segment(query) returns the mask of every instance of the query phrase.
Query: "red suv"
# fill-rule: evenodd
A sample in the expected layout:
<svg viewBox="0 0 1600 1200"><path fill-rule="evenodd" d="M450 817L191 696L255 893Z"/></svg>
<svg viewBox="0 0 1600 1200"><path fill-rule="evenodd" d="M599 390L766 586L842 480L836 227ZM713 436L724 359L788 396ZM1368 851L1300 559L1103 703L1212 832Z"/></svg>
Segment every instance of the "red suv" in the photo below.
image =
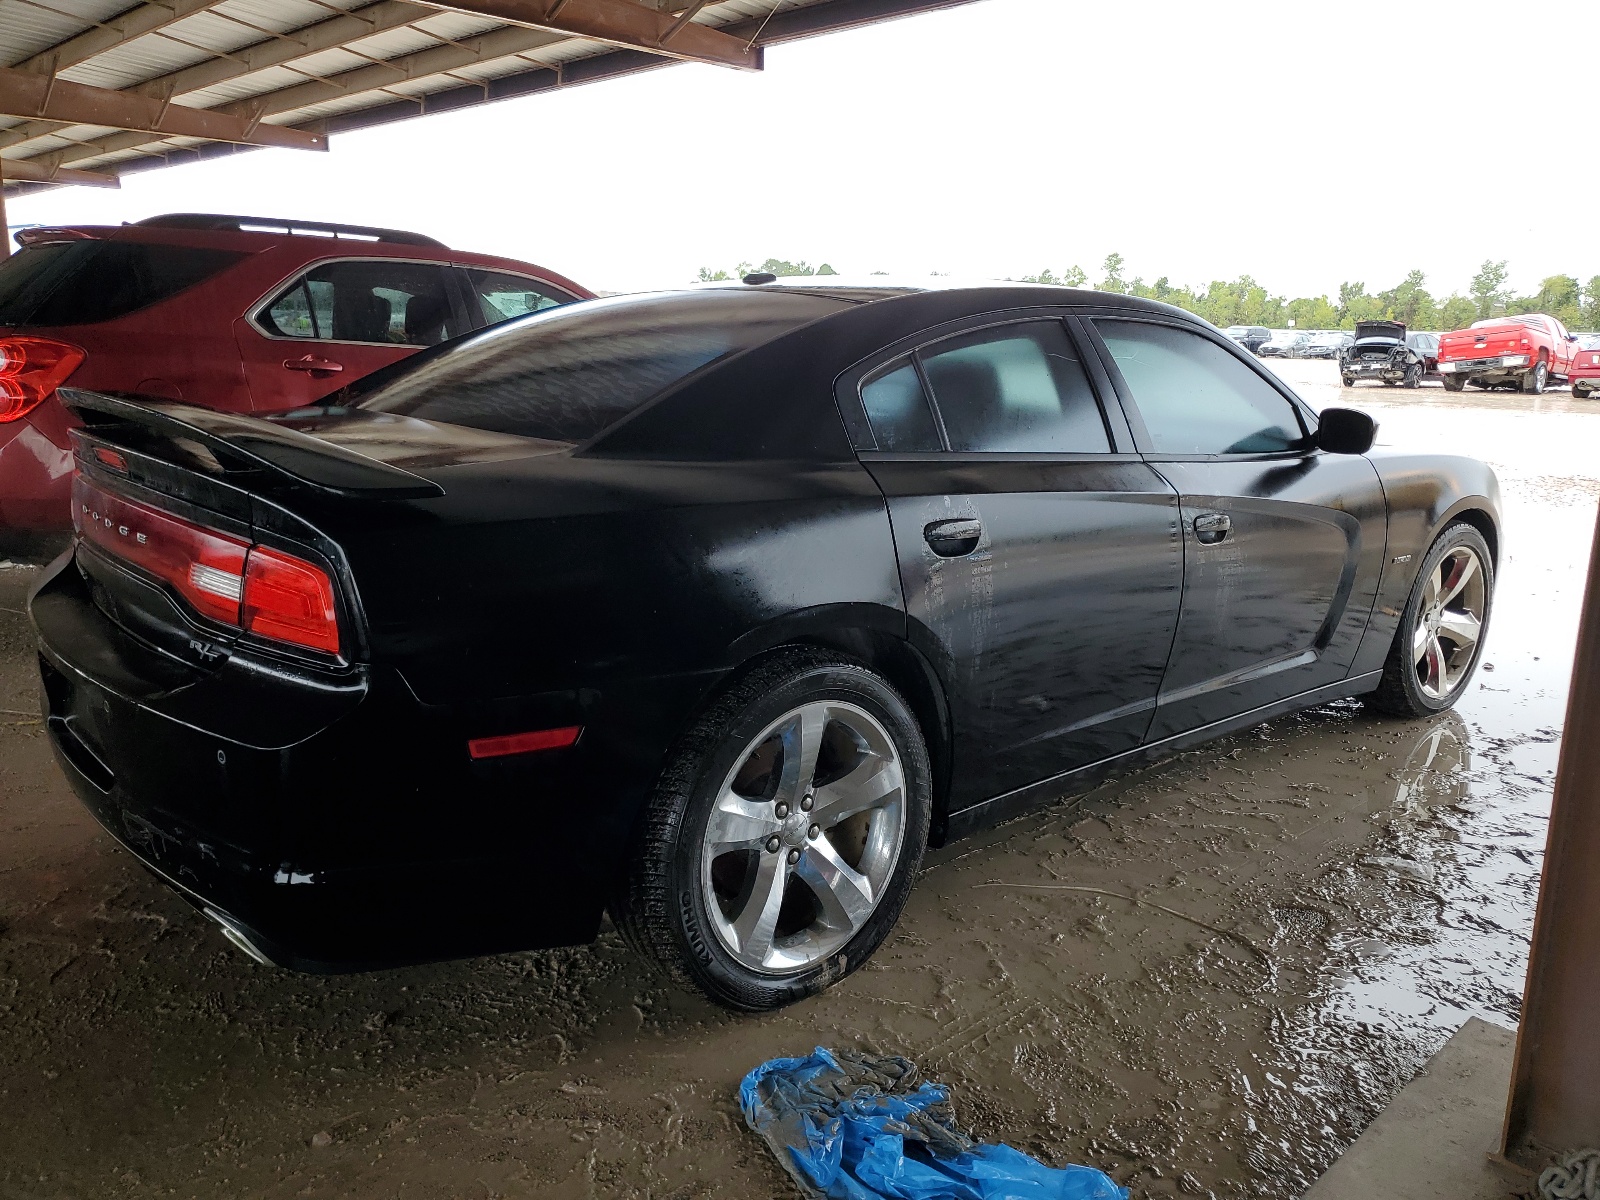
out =
<svg viewBox="0 0 1600 1200"><path fill-rule="evenodd" d="M177 400L232 412L271 413L304 406L423 347L524 314L594 296L580 285L537 266L494 256L457 252L426 236L394 230L200 214L176 214L118 227L33 228L20 233L21 250L0 264L0 531L68 530L72 462L68 415L53 393L69 378L75 387Z"/></svg>

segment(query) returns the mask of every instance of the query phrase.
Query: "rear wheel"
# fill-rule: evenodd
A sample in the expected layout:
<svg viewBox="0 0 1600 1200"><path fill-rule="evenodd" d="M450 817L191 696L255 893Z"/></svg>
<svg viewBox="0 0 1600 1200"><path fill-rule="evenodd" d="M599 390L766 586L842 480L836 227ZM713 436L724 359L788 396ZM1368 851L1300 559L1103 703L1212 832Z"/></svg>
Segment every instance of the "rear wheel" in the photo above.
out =
<svg viewBox="0 0 1600 1200"><path fill-rule="evenodd" d="M1462 378L1453 374L1446 374L1441 376L1441 380L1445 389L1451 392L1463 392L1466 381Z"/></svg>
<svg viewBox="0 0 1600 1200"><path fill-rule="evenodd" d="M1352 388L1355 384L1355 378L1346 374L1341 376L1342 385L1347 388Z"/></svg>
<svg viewBox="0 0 1600 1200"><path fill-rule="evenodd" d="M1420 387L1423 374L1423 368L1421 363L1409 365L1406 370L1404 378L1404 386L1409 389L1415 389Z"/></svg>
<svg viewBox="0 0 1600 1200"><path fill-rule="evenodd" d="M1538 395L1544 393L1548 378L1548 367L1546 362L1542 357L1531 371L1522 378L1522 390L1526 393Z"/></svg>
<svg viewBox="0 0 1600 1200"><path fill-rule="evenodd" d="M906 703L887 682L863 666L809 650L795 650L764 661L715 702L678 746L648 804L628 877L610 907L626 941L672 978L728 1007L752 1012L774 1009L818 992L860 966L889 934L908 896L926 845L931 815L931 782L924 739Z"/></svg>
<svg viewBox="0 0 1600 1200"><path fill-rule="evenodd" d="M1404 717L1423 716L1453 707L1478 663L1491 612L1494 586L1493 566L1486 542L1475 527L1462 521L1445 529L1426 555L1401 620L1377 690L1367 697L1370 704L1381 711Z"/></svg>
<svg viewBox="0 0 1600 1200"><path fill-rule="evenodd" d="M1591 390L1587 387L1574 384L1572 387L1573 398L1585 400L1589 399L1591 395Z"/></svg>

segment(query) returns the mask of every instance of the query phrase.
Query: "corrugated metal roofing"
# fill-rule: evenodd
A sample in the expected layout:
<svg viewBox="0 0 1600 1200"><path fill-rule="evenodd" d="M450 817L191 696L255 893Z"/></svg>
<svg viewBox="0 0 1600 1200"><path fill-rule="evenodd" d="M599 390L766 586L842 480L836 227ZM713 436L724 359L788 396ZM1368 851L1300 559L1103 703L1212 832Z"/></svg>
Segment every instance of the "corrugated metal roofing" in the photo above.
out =
<svg viewBox="0 0 1600 1200"><path fill-rule="evenodd" d="M188 108L229 110L261 124L285 125L325 134L635 72L675 61L645 51L514 24L487 15L399 0L71 0L0 0L0 64L99 88L129 91ZM29 162L34 173L61 167L110 175L239 149L231 144L90 125L64 125L23 114L0 114L0 176L8 163ZM676 15L694 6L693 22L726 30L757 46L959 4L970 0L730 0L693 6L686 0L626 0ZM41 185L22 183L8 190L28 190Z"/></svg>

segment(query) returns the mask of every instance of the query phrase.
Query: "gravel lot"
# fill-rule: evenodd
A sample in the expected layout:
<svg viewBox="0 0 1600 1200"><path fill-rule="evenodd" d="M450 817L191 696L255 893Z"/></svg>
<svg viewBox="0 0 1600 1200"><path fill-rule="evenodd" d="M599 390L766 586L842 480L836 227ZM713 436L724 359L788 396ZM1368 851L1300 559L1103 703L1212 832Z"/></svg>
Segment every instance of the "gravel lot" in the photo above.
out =
<svg viewBox="0 0 1600 1200"><path fill-rule="evenodd" d="M1485 666L1456 713L1426 724L1374 720L1353 702L1313 710L1202 748L933 856L896 935L872 964L823 997L771 1017L734 1017L660 985L608 932L596 946L329 979L296 975L250 962L97 829L57 776L36 713L31 642L21 608L33 570L0 570L0 1197L683 1197L793 1194L738 1117L733 1088L756 1062L823 1044L905 1054L954 1087L958 1116L977 1132L1054 1160L1099 1164L1143 1196L1295 1197L1468 1015L1515 1023L1582 581L1600 484L1600 403L1338 385L1334 364L1310 361L1277 366L1314 404L1359 403L1382 421L1380 440L1474 453L1496 464L1506 494L1507 553Z"/></svg>

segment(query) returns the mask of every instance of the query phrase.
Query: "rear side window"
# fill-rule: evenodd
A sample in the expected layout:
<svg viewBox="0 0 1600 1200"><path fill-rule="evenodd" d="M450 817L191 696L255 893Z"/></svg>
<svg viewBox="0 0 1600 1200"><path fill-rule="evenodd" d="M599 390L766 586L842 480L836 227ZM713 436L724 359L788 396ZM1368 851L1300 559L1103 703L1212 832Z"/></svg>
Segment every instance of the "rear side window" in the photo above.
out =
<svg viewBox="0 0 1600 1200"><path fill-rule="evenodd" d="M861 386L861 398L878 450L901 452L937 451L943 448L916 368L905 359Z"/></svg>
<svg viewBox="0 0 1600 1200"><path fill-rule="evenodd" d="M959 452L1106 453L1112 449L1099 406L1076 352L1059 321L1033 321L992 328L942 341L921 352L922 365L946 429L950 450Z"/></svg>
<svg viewBox="0 0 1600 1200"><path fill-rule="evenodd" d="M813 294L729 290L623 297L563 306L525 318L510 320L426 357L359 401L356 407L571 444L587 441L657 395L708 364L765 343L847 306L841 301Z"/></svg>
<svg viewBox="0 0 1600 1200"><path fill-rule="evenodd" d="M256 322L269 334L288 338L418 346L430 346L465 333L468 327L451 296L450 269L440 265L381 260L356 260L320 264L298 279L257 314Z"/></svg>
<svg viewBox="0 0 1600 1200"><path fill-rule="evenodd" d="M0 265L0 326L66 326L96 323L122 317L169 298L217 274L246 256L238 251L121 241L80 240L27 246Z"/></svg>

